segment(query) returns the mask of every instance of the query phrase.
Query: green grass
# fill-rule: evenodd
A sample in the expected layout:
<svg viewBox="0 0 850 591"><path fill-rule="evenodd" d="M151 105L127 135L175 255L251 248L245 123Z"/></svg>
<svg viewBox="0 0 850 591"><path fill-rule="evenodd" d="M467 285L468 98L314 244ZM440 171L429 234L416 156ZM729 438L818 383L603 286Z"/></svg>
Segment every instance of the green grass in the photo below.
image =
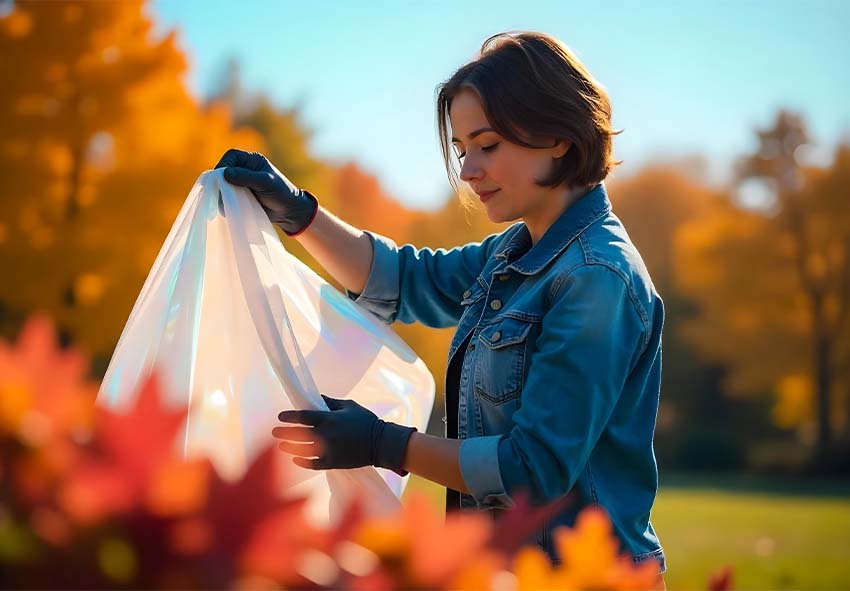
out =
<svg viewBox="0 0 850 591"><path fill-rule="evenodd" d="M734 570L733 588L744 590L780 589L850 589L850 484L796 480L769 480L738 476L691 476L675 475L664 478L652 515L652 521L665 549L668 561L667 585L670 590L705 590L710 574L729 564ZM443 503L444 488L412 476L405 495L417 490L426 492L440 507Z"/></svg>

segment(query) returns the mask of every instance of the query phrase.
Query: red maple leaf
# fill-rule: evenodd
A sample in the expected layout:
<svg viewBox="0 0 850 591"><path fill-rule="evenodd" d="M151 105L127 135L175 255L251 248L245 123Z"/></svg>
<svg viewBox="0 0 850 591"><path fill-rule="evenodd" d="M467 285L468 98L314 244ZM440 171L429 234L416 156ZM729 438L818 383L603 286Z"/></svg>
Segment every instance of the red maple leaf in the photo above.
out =
<svg viewBox="0 0 850 591"><path fill-rule="evenodd" d="M199 511L172 523L168 537L170 551L195 561L193 570L195 580L201 581L201 586L226 586L236 581L253 587L260 581L271 581L287 586L306 588L317 585L304 567L306 555L320 553L331 559L336 543L346 538L360 520L362 512L356 503L350 505L334 529L315 528L308 520L305 511L308 499L297 497L282 498L281 483L286 481L286 475L278 472L286 468L277 458L278 451L271 445L253 461L242 478L236 481L227 481L211 470L206 501ZM159 556L158 561L171 559Z"/></svg>
<svg viewBox="0 0 850 591"><path fill-rule="evenodd" d="M98 408L94 453L89 455L66 481L60 493L60 502L66 511L80 523L91 524L112 514L130 511L148 498L149 487L157 482L163 471L173 467L179 460L174 453L175 438L185 418L186 411L169 411L162 406L158 379L154 373L142 387L132 408L126 414ZM204 493L200 488L201 482L194 491L198 496ZM187 464L185 471L198 470Z"/></svg>
<svg viewBox="0 0 850 591"><path fill-rule="evenodd" d="M158 376L154 372L140 389L133 407L126 413L118 413L104 409L98 410L97 423L97 442L108 460L121 467L127 476L139 484L149 481L154 471L161 463L174 457L175 439L188 411L168 411L161 403L160 386Z"/></svg>

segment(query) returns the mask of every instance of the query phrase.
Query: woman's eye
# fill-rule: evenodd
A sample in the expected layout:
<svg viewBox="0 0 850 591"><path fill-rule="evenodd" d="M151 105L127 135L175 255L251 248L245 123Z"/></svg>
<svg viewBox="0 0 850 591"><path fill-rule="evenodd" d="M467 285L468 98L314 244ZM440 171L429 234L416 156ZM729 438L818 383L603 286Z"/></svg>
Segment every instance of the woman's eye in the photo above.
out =
<svg viewBox="0 0 850 591"><path fill-rule="evenodd" d="M481 147L481 151L486 152L491 152L496 149L500 142L496 142L496 143L486 146ZM464 158L467 152L461 152L459 149L455 148L456 155L459 160Z"/></svg>

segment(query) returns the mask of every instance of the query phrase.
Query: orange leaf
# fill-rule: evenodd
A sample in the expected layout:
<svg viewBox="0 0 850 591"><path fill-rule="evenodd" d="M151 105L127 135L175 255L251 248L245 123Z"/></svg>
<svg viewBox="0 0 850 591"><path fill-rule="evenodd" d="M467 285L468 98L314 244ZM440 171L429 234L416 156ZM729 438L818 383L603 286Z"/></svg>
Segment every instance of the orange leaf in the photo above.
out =
<svg viewBox="0 0 850 591"><path fill-rule="evenodd" d="M514 573L517 579L517 591L534 591L541 589L565 588L561 586L554 586L555 572L547 555L538 546L528 546L519 551L516 555L513 563Z"/></svg>
<svg viewBox="0 0 850 591"><path fill-rule="evenodd" d="M86 438L90 432L93 420L96 385L87 380L88 362L85 356L72 349L59 349L52 322L44 316L32 316L24 326L13 346L0 339L0 430L15 436L28 445L34 447L46 446L63 437Z"/></svg>
<svg viewBox="0 0 850 591"><path fill-rule="evenodd" d="M466 564L461 568L448 587L452 589L463 591L476 591L484 589L501 588L508 586L497 585L498 577L504 577L509 584L515 582L515 576L503 569L505 561L503 556L499 553L485 550L477 552L466 559Z"/></svg>
<svg viewBox="0 0 850 591"><path fill-rule="evenodd" d="M147 488L146 505L152 513L162 516L176 516L200 512L207 499L209 472L211 467L208 461L197 461L187 462L177 459L172 459L161 464L157 467Z"/></svg>
<svg viewBox="0 0 850 591"><path fill-rule="evenodd" d="M378 555L384 564L396 569L401 585L434 588L447 585L469 565L469 557L484 551L492 530L492 521L484 514L455 514L447 516L444 523L440 512L424 494L411 494L399 513L388 517L366 520L356 532L354 541Z"/></svg>
<svg viewBox="0 0 850 591"><path fill-rule="evenodd" d="M606 576L616 562L618 543L611 535L611 526L603 510L595 507L590 507L581 512L573 530L562 529L554 533L564 565L577 578L595 585L597 580Z"/></svg>
<svg viewBox="0 0 850 591"><path fill-rule="evenodd" d="M412 572L417 581L427 586L444 584L451 579L468 564L469 558L484 550L487 542L490 537L493 524L489 517L480 513L453 513L445 517L445 524L431 501L425 495L416 495L403 509L410 526L407 533L411 538L412 553L411 558Z"/></svg>

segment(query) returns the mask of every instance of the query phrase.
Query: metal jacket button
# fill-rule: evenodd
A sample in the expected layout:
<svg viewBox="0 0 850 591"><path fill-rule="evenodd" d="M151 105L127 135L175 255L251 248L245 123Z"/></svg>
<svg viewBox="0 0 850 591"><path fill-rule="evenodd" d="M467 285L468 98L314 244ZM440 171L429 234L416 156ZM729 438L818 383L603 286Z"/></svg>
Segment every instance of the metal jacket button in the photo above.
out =
<svg viewBox="0 0 850 591"><path fill-rule="evenodd" d="M469 298L471 294L471 290L466 290L463 294L463 298L465 299Z"/></svg>
<svg viewBox="0 0 850 591"><path fill-rule="evenodd" d="M501 333L497 331L491 336L491 342L497 342L499 341L501 337Z"/></svg>
<svg viewBox="0 0 850 591"><path fill-rule="evenodd" d="M502 304L500 300L496 299L491 301L490 306L493 310L499 310L502 306Z"/></svg>

